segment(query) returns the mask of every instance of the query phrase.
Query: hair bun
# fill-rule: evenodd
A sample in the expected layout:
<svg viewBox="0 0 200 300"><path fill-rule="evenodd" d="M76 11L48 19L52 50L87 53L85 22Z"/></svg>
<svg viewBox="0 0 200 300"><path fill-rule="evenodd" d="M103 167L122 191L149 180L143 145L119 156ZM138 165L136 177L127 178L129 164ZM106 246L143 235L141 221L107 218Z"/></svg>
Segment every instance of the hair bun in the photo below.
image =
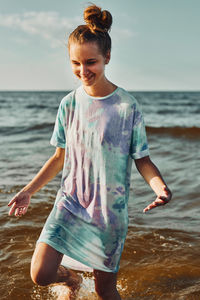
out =
<svg viewBox="0 0 200 300"><path fill-rule="evenodd" d="M112 16L109 11L105 10L102 11L101 8L95 5L94 5L87 7L84 11L84 19L86 23L90 28L93 31L99 31L106 32L110 30L111 29L112 21Z"/></svg>

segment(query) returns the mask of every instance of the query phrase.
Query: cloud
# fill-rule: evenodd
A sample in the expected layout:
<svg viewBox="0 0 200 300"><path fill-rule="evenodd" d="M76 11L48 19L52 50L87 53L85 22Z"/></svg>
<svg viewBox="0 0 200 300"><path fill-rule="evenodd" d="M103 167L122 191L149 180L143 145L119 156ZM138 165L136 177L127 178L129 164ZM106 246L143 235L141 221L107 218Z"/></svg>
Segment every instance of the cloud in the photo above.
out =
<svg viewBox="0 0 200 300"><path fill-rule="evenodd" d="M57 12L36 12L26 12L23 14L10 14L8 15L0 14L0 27L5 27L9 28L13 30L20 30L24 32L29 35L39 36L50 42L50 46L54 48L60 46L63 42L68 34L80 23L80 19L76 17L74 18L61 18Z"/></svg>
<svg viewBox="0 0 200 300"><path fill-rule="evenodd" d="M19 30L29 35L33 35L41 37L44 39L49 41L51 47L54 48L60 47L66 42L66 38L71 31L77 26L83 22L79 17L70 18L66 18L59 16L58 12L53 11L45 12L36 12L32 11L30 12L26 12L22 14L0 14L0 27L5 27L9 28L13 30ZM125 28L112 28L111 35L114 40L118 41L122 39L132 38L136 34L130 30ZM14 41L18 38L15 36ZM20 37L18 41L20 41Z"/></svg>

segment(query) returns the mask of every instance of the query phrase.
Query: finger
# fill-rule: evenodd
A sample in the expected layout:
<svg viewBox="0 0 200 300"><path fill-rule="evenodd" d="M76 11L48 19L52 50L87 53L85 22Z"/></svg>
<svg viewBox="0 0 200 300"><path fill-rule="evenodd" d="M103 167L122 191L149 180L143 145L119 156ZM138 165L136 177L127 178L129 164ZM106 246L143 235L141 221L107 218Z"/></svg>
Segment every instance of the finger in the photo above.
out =
<svg viewBox="0 0 200 300"><path fill-rule="evenodd" d="M151 204L147 206L143 211L144 213L156 207L155 206L154 204Z"/></svg>
<svg viewBox="0 0 200 300"><path fill-rule="evenodd" d="M150 205L146 207L143 211L144 213L156 207L155 205Z"/></svg>
<svg viewBox="0 0 200 300"><path fill-rule="evenodd" d="M25 214L26 214L28 207L24 207L22 211L23 216Z"/></svg>
<svg viewBox="0 0 200 300"><path fill-rule="evenodd" d="M16 208L16 204L17 205L15 201L9 211L9 216L11 216L14 212Z"/></svg>
<svg viewBox="0 0 200 300"><path fill-rule="evenodd" d="M149 206L147 206L144 210L143 208L143 213L145 213L150 210Z"/></svg>
<svg viewBox="0 0 200 300"><path fill-rule="evenodd" d="M153 202L144 209L143 212L146 212L158 206L164 205L166 203L162 200L158 201L160 200L157 200Z"/></svg>
<svg viewBox="0 0 200 300"><path fill-rule="evenodd" d="M11 206L15 201L16 203L16 198L18 197L14 196L16 197L12 198L8 204L8 206Z"/></svg>
<svg viewBox="0 0 200 300"><path fill-rule="evenodd" d="M17 217L19 214L19 207L17 207L15 211L15 216Z"/></svg>
<svg viewBox="0 0 200 300"><path fill-rule="evenodd" d="M19 208L19 211L18 216L21 217L23 216L23 208Z"/></svg>

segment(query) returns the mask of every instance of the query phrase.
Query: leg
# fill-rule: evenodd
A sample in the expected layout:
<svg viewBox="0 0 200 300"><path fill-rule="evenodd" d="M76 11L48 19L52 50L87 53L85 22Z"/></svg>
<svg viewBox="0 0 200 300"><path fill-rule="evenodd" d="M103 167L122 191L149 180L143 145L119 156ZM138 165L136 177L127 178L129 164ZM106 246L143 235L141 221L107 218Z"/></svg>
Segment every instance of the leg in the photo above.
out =
<svg viewBox="0 0 200 300"><path fill-rule="evenodd" d="M32 258L31 265L31 277L34 283L39 285L44 286L54 283L61 283L66 286L70 288L71 293L75 294L75 290L79 289L81 281L81 277L71 270L69 270L60 265L63 255L63 254L59 252L50 246L44 243L39 243L36 247ZM73 299L69 297L65 299Z"/></svg>
<svg viewBox="0 0 200 300"><path fill-rule="evenodd" d="M36 247L32 258L31 265L31 277L34 283L44 286L57 281L57 272L63 256L60 252L56 251L55 249L44 243L39 243Z"/></svg>
<svg viewBox="0 0 200 300"><path fill-rule="evenodd" d="M113 273L100 271L98 270L94 270L95 285L95 289L98 295L100 300L119 300L121 299L119 294L116 288L117 280L117 273Z"/></svg>

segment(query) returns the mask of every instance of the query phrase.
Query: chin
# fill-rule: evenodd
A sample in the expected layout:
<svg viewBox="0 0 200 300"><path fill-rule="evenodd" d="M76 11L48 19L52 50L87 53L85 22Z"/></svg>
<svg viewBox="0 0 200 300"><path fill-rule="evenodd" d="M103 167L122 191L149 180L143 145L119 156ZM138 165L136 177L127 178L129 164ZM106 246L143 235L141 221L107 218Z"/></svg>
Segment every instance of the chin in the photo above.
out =
<svg viewBox="0 0 200 300"><path fill-rule="evenodd" d="M85 86L93 86L95 82L94 80L90 81L82 81L82 84Z"/></svg>

